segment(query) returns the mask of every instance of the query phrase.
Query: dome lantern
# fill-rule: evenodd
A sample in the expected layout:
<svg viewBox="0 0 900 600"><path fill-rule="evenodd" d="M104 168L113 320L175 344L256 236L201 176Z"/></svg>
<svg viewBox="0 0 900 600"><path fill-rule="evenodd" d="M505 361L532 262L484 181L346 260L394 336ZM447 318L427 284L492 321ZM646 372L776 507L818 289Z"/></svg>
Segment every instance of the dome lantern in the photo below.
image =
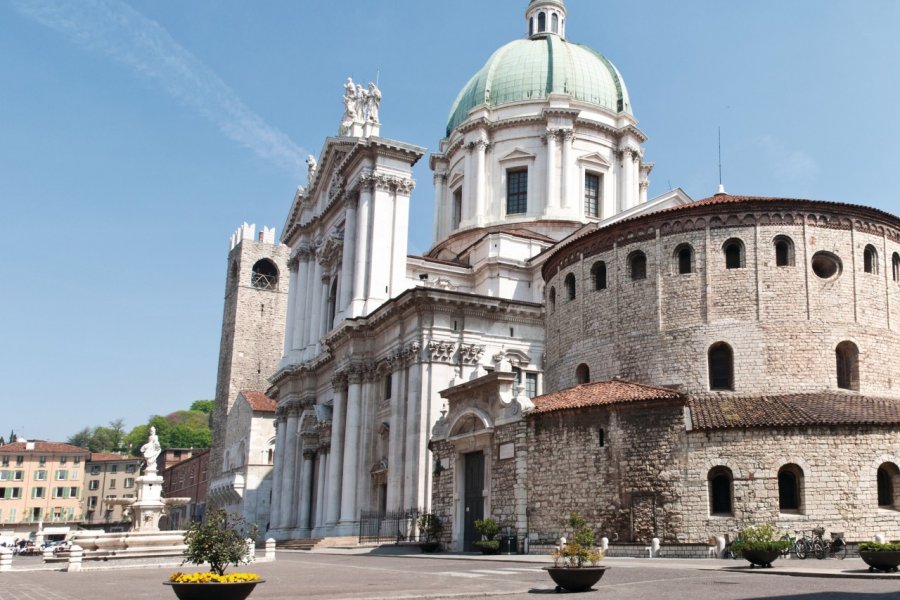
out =
<svg viewBox="0 0 900 600"><path fill-rule="evenodd" d="M528 27L528 39L533 39L550 35L556 35L565 40L565 32L567 12L563 0L531 0L526 11L526 20Z"/></svg>

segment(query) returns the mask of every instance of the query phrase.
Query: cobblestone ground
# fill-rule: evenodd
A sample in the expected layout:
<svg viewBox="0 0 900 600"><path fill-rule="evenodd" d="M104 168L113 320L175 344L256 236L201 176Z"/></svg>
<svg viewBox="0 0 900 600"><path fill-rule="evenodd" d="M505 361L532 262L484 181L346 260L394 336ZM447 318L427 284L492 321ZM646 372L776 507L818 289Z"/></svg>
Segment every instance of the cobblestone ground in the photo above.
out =
<svg viewBox="0 0 900 600"><path fill-rule="evenodd" d="M252 569L267 580L252 593L251 600L310 598L329 600L460 599L495 597L523 599L554 592L554 586L539 563L359 555L338 556L321 554L279 553L277 562L253 564ZM725 561L645 561L608 559L605 563L610 569L594 590L581 598L649 599L688 598L694 600L715 600L779 598L803 600L815 598L864 600L900 599L900 575L885 579L779 576L761 572L709 570L720 568ZM56 571L13 572L0 574L0 600L153 600L174 598L174 594L161 584L173 568L147 567L68 573ZM864 565L857 560L840 563L840 569L865 573ZM838 568L819 565L821 574L835 574Z"/></svg>

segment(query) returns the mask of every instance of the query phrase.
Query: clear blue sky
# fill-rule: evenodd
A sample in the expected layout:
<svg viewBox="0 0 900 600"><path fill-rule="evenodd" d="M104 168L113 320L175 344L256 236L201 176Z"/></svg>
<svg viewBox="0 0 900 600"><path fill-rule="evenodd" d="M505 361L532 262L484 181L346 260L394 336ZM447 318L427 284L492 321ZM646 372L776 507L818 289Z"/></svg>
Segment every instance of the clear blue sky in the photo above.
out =
<svg viewBox="0 0 900 600"><path fill-rule="evenodd" d="M305 155L319 152L323 139L338 132L343 79L371 80L380 69L382 135L436 149L457 92L498 46L525 34L525 0L253 1L219 0L0 0L0 282L0 378L3 384L0 436L12 429L27 438L62 440L80 429L123 417L129 427L214 395L228 236L243 221L282 228L295 186L305 183ZM900 35L900 3L895 0L642 1L568 0L568 37L606 54L623 73L641 129L649 136L646 159L655 162L650 196L679 185L697 199L713 194L717 183L716 128L722 126L726 187L733 193L827 199L872 205L898 214L900 201L892 181L900 158ZM409 250L420 254L431 244L432 178L425 160L417 167Z"/></svg>

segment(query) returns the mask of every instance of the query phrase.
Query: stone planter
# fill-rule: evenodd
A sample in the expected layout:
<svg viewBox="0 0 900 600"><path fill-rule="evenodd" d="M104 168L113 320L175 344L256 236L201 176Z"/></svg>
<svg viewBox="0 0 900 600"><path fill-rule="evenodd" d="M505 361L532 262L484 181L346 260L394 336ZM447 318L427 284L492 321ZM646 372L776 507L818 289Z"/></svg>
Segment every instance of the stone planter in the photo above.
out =
<svg viewBox="0 0 900 600"><path fill-rule="evenodd" d="M566 590L572 592L584 592L590 590L592 586L598 582L604 574L608 567L600 566L589 566L585 567L544 567L554 581L557 585L556 591Z"/></svg>
<svg viewBox="0 0 900 600"><path fill-rule="evenodd" d="M437 552L440 548L440 542L434 541L429 542L422 542L419 544L420 548L423 553L433 553Z"/></svg>
<svg viewBox="0 0 900 600"><path fill-rule="evenodd" d="M754 550L746 549L741 552L742 557L751 563L751 568L758 566L766 568L772 568L772 562L782 555L780 550Z"/></svg>
<svg viewBox="0 0 900 600"><path fill-rule="evenodd" d="M878 570L886 572L897 572L900 565L900 552L894 551L859 551L859 556L869 567L869 571L873 571Z"/></svg>
<svg viewBox="0 0 900 600"><path fill-rule="evenodd" d="M164 582L164 585L171 586L179 600L244 600L249 596L257 584L264 583L264 579L259 581L232 583L182 583Z"/></svg>

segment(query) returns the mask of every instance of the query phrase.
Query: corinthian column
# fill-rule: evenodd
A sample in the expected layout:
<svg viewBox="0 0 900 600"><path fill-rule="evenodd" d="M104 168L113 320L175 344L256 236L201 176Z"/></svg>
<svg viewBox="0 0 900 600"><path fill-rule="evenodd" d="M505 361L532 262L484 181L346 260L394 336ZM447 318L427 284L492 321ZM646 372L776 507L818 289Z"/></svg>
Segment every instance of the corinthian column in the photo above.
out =
<svg viewBox="0 0 900 600"><path fill-rule="evenodd" d="M296 351L303 349L305 342L305 329L307 325L307 320L306 315L308 295L309 261L309 256L306 248L301 248L298 258L298 263L297 286L294 304L291 317L294 321L294 328L292 334L291 345L291 349Z"/></svg>
<svg viewBox="0 0 900 600"><path fill-rule="evenodd" d="M269 525L270 529L278 529L282 520L280 507L282 490L284 464L286 425L286 419L283 412L279 412L276 418L276 443L274 464L272 473L279 476L273 477L272 488L272 498L270 512Z"/></svg>
<svg viewBox="0 0 900 600"><path fill-rule="evenodd" d="M485 194L487 186L486 175L486 150L488 145L487 141L482 139L475 142L476 156L475 161L476 165L475 184L475 217L477 225L482 225L485 220Z"/></svg>
<svg viewBox="0 0 900 600"><path fill-rule="evenodd" d="M334 378L333 385L335 394L332 415L331 441L329 456L328 483L326 494L326 521L329 526L336 525L340 519L344 440L345 425L344 420L347 390L344 381L340 378Z"/></svg>
<svg viewBox="0 0 900 600"><path fill-rule="evenodd" d="M571 150L574 138L574 131L570 129L566 129L562 133L561 170L561 206L564 211L571 208L572 204L570 196L576 194L578 187L572 184L571 179L571 175L572 169L570 164L571 156Z"/></svg>
<svg viewBox="0 0 900 600"><path fill-rule="evenodd" d="M313 464L316 454L314 449L304 448L303 453L303 460L301 474L300 507L298 527L303 530L307 530L311 528L310 517L310 512L312 501L313 488L312 484Z"/></svg>
<svg viewBox="0 0 900 600"><path fill-rule="evenodd" d="M294 528L295 508L294 500L296 496L294 492L296 477L296 460L298 449L299 412L296 406L291 406L288 413L287 426L287 432L284 453L283 468L281 476L283 479L282 483L280 507L281 520L279 528Z"/></svg>
<svg viewBox="0 0 900 600"><path fill-rule="evenodd" d="M406 428L405 437L406 453L404 473L404 506L410 508L422 505L419 501L420 475L423 466L422 462L425 458L423 451L425 447L421 429L422 404L421 383L421 365L417 362L419 349L419 344L415 343L410 347L409 364L409 375L408 390L406 396Z"/></svg>
<svg viewBox="0 0 900 600"><path fill-rule="evenodd" d="M402 510L403 495L402 486L404 478L404 442L405 404L405 370L402 365L398 365L392 375L392 393L390 403L391 414L390 419L388 470L388 480L386 506L388 511Z"/></svg>
<svg viewBox="0 0 900 600"><path fill-rule="evenodd" d="M445 184L447 177L447 173L443 171L438 171L434 173L434 189L435 191L434 206L433 238L435 243L440 240L445 229L450 229L446 222L446 209L444 195Z"/></svg>
<svg viewBox="0 0 900 600"><path fill-rule="evenodd" d="M558 134L554 131L548 131L546 134L546 144L547 150L546 163L545 212L546 215L554 216L557 212L559 196L559 189L556 179L556 156L557 146L556 139Z"/></svg>
<svg viewBox="0 0 900 600"><path fill-rule="evenodd" d="M369 249L370 225L374 183L370 175L361 180L357 216L357 228L353 274L353 297L350 317L357 317L363 315L366 297L367 279L367 265Z"/></svg>
<svg viewBox="0 0 900 600"><path fill-rule="evenodd" d="M350 523L357 520L357 478L359 474L359 465L358 461L360 446L360 439L361 425L360 420L362 405L362 372L358 370L352 370L349 376L349 385L347 399L346 424L345 435L340 521L344 523Z"/></svg>
<svg viewBox="0 0 900 600"><path fill-rule="evenodd" d="M341 269L340 298L337 304L336 313L342 313L347 317L351 316L348 310L352 302L353 296L354 269L356 257L357 227L357 201L355 197L345 202L345 222Z"/></svg>

